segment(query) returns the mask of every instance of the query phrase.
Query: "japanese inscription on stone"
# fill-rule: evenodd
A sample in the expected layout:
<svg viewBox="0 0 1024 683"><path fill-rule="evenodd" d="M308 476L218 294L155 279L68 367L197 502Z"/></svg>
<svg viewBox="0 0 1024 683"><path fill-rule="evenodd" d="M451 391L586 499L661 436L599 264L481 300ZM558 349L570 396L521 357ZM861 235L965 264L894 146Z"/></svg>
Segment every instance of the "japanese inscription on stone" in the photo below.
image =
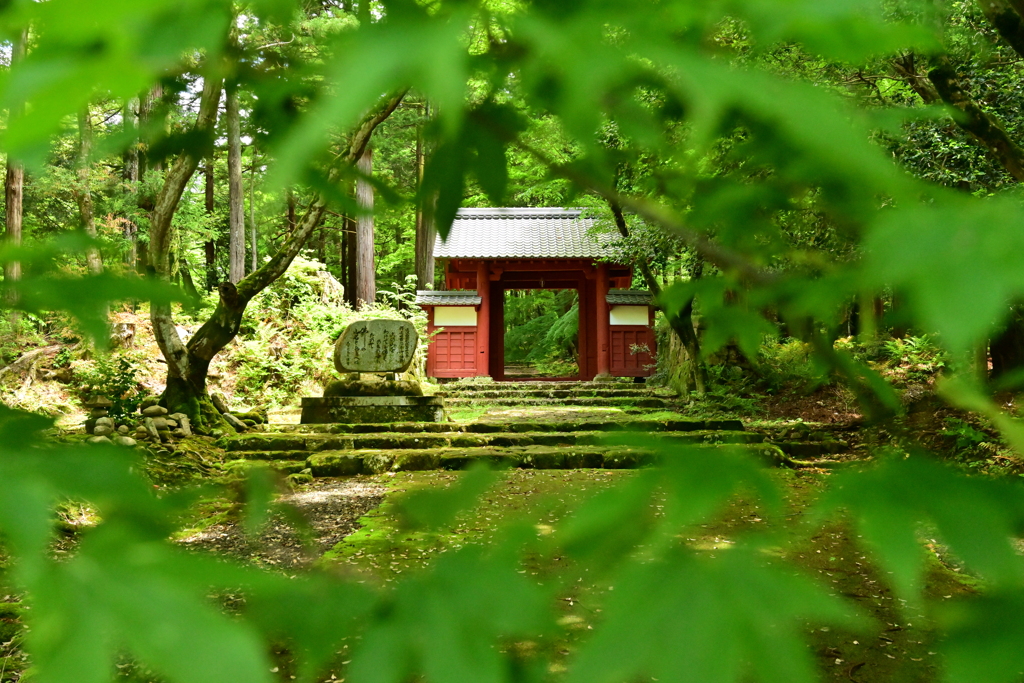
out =
<svg viewBox="0 0 1024 683"><path fill-rule="evenodd" d="M334 353L334 365L339 372L368 372L377 373L406 371L412 362L418 341L418 336L413 324L407 321L381 319L358 321L348 326L336 342Z"/></svg>

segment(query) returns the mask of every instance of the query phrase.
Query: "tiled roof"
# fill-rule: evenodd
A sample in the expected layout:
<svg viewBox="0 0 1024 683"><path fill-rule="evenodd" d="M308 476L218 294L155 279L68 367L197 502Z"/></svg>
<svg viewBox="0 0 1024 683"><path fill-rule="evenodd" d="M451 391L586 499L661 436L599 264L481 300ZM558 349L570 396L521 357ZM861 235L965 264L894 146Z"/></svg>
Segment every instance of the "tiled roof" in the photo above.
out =
<svg viewBox="0 0 1024 683"><path fill-rule="evenodd" d="M598 258L612 255L611 250L587 232L596 222L595 218L581 216L583 210L572 208L488 208L484 209L460 209L445 242L438 235L434 249L434 258Z"/></svg>
<svg viewBox="0 0 1024 683"><path fill-rule="evenodd" d="M467 305L479 305L481 300L476 291L470 290L456 290L452 291L430 290L420 290L416 292L416 303L420 305L454 305L458 306Z"/></svg>
<svg viewBox="0 0 1024 683"><path fill-rule="evenodd" d="M645 290L632 290L610 289L606 297L607 303L613 305L650 305L652 301L652 296L650 292Z"/></svg>

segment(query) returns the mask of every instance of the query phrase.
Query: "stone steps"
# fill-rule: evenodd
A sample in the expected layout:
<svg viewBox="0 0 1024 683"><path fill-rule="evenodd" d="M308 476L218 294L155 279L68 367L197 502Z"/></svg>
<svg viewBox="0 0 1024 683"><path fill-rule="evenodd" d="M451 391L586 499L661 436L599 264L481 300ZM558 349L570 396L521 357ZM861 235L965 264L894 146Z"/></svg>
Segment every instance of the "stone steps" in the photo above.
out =
<svg viewBox="0 0 1024 683"><path fill-rule="evenodd" d="M519 391L542 390L581 390L607 388L613 390L632 389L649 391L653 390L643 384L637 384L631 381L613 381L605 382L573 381L529 381L449 383L443 385L444 391L448 393L487 391Z"/></svg>
<svg viewBox="0 0 1024 683"><path fill-rule="evenodd" d="M488 399L469 397L459 397L445 398L445 405L450 408L471 405L529 406L604 407L629 407L653 409L674 409L678 407L679 401L675 398L646 396L626 397L579 397L574 400L563 398L550 398L510 396L500 398Z"/></svg>
<svg viewBox="0 0 1024 683"><path fill-rule="evenodd" d="M511 448L531 446L565 447L586 445L601 446L625 439L636 440L638 435L617 435L602 431L577 431L573 432L508 432L474 433L456 432L438 433L334 434L247 434L234 437L222 444L226 451L247 459L301 459L291 455L323 451L436 449L449 448ZM683 445L716 443L747 444L764 442L764 435L752 432L723 430L652 431L641 437L653 443ZM260 456L255 453L274 454Z"/></svg>
<svg viewBox="0 0 1024 683"><path fill-rule="evenodd" d="M482 390L463 392L447 392L440 394L447 400L458 398L474 399L541 398L564 399L591 398L676 398L675 394L668 392L655 392L649 389L622 389L596 388L592 386L588 388L570 389L561 388L508 390L502 389Z"/></svg>
<svg viewBox="0 0 1024 683"><path fill-rule="evenodd" d="M475 433L516 432L542 432L615 431L646 432L714 430L743 431L742 421L733 419L715 419L678 418L665 420L634 419L626 420L605 420L589 419L577 421L552 421L530 420L502 423L488 421L466 423L436 422L411 422L364 424L269 424L263 433L272 434L364 434L402 433Z"/></svg>
<svg viewBox="0 0 1024 683"><path fill-rule="evenodd" d="M346 450L331 450L307 454L306 460L294 459L269 460L265 464L283 473L292 474L308 469L314 477L343 476L440 469L459 470L481 461L502 466L531 469L564 469L587 468L621 469L648 466L672 457L672 451L623 445L609 446L588 445L558 447L533 445L518 447L490 447ZM688 452L698 451L712 457L727 452L741 451L774 465L784 463L786 458L777 447L765 443L720 444L689 444ZM241 459L228 465L241 469L258 465L256 460Z"/></svg>

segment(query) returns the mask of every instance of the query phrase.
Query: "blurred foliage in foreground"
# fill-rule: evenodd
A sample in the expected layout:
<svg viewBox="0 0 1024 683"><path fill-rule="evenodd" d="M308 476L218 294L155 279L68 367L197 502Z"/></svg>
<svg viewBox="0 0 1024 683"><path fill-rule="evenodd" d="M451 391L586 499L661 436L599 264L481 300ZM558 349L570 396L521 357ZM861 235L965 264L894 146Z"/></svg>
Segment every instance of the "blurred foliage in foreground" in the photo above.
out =
<svg viewBox="0 0 1024 683"><path fill-rule="evenodd" d="M963 3L773 0L622 2L376 2L360 6L343 28L323 35L314 60L284 53L239 55L233 35L241 15L285 43L305 29L291 24L298 2L256 0L240 8L223 0L55 0L4 4L0 29L9 42L28 30L28 56L2 75L0 105L9 112L2 149L33 171L46 163L53 137L95 97L127 102L163 79L189 102L203 76L229 76L253 94L272 184L321 186L327 197L337 133L357 122L382 93L412 88L437 107L428 134L433 151L417 196L406 201L435 200L441 234L468 192L478 190L500 205L509 186L509 159L529 158L591 202L616 202L636 221L668 233L706 264L703 277L665 290L668 312L684 310L697 297L707 354L732 341L749 357L778 325L811 345L816 363L850 383L869 415L882 420L899 409L883 380L831 342L847 302L891 295L900 302L900 323L932 335L951 361L940 390L949 402L985 415L1021 450L1024 428L988 398L975 353L1011 320L1011 307L1024 296L1024 215L1013 183L937 184L927 172L909 176L893 159L924 169L929 161L907 151L931 121L953 115L1013 174L1014 146L983 139L1001 125L982 116L954 69L984 62L968 32L987 19L1002 32L1017 14L1013 2L986 2L981 15ZM757 463L727 456L709 462L682 451L594 501L542 541L531 529L512 529L494 548L464 547L386 590L320 573L290 578L184 553L166 541L196 493L155 495L127 453L53 445L44 438L46 419L6 410L0 422L0 527L12 562L7 576L31 601L27 642L39 683L109 681L117 658L127 653L168 680L195 683L272 681L271 645L293 655L300 680L313 680L348 638L354 645L347 675L355 683L397 683L418 675L435 682L539 681L552 677L542 649L519 648L556 630L554 599L567 588L556 574L538 583L517 570L523 552L572 557L615 588L601 622L568 661L569 681L810 681L816 676L804 635L811 622L868 628L848 601L773 559L774 538L752 536L713 558L686 548L679 530L711 517L740 489L778 506L779 493ZM956 475L920 452L900 452L832 478L817 511L820 519L843 513L909 606L920 607L925 559L916 531L928 524L984 583L982 595L949 608L927 605L944 630L942 674L946 680L982 683L1019 680L1024 664L1024 562L1010 540L1024 525L1024 493L1018 485ZM5 251L3 260L23 262L29 277L5 284L7 302L27 310L68 310L97 333L106 301L120 297L175 298L173 292L143 279L46 273L44 257ZM72 558L56 562L48 552L54 506L70 499L90 501L100 518ZM157 125L138 134L166 155L211 143ZM529 135L537 116L550 120L572 155L558 154ZM877 72L878 105L851 95L844 77ZM422 497L416 504L448 511L471 503L477 480L468 480L459 500ZM213 596L240 593L245 603L226 612ZM111 137L108 152L125 151L135 139Z"/></svg>

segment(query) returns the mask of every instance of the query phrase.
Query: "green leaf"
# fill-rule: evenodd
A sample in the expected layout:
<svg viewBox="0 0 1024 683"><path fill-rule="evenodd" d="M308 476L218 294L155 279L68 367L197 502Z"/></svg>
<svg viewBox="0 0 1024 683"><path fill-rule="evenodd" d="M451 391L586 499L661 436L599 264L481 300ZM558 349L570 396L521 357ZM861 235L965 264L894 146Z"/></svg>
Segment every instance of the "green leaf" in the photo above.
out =
<svg viewBox="0 0 1024 683"><path fill-rule="evenodd" d="M790 683L816 680L813 657L801 637L808 619L854 627L861 625L852 610L811 581L771 564L751 551L736 548L717 551L714 556L704 557L680 549L659 560L631 565L616 582L603 612L604 622L593 638L585 643L569 670L568 683L613 683L644 678L699 683L727 683L750 680Z"/></svg>
<svg viewBox="0 0 1024 683"><path fill-rule="evenodd" d="M1024 591L1019 589L1014 591L998 591L975 597L970 600L943 606L939 613L939 622L949 632L941 647L945 668L944 680L954 683L1008 683L1019 681L1024 667L1024 621L1019 616L1024 613Z"/></svg>
<svg viewBox="0 0 1024 683"><path fill-rule="evenodd" d="M286 642L298 660L298 680L313 681L325 666L334 658L346 639L354 635L377 603L374 594L365 586L324 576L293 577L267 576L260 581L258 587L247 598L247 616L274 642Z"/></svg>
<svg viewBox="0 0 1024 683"><path fill-rule="evenodd" d="M481 548L465 548L446 553L428 573L408 579L400 585L364 636L362 645L354 654L349 672L355 683L398 683L419 672L428 680L473 683L503 683L512 680L508 656L499 650L499 644L510 638L533 638L550 627L546 594L535 582L516 572L516 567L505 559L485 556Z"/></svg>
<svg viewBox="0 0 1024 683"><path fill-rule="evenodd" d="M924 456L918 455L908 458L888 457L880 464L859 472L838 474L815 510L815 519L841 508L846 509L865 541L874 551L881 566L893 575L893 588L908 600L918 601L925 566L924 551L918 534L922 524L931 523L956 554L972 568L997 585L1019 585L1024 563L1014 550L1009 538L1024 520L1024 487L1006 482L969 478Z"/></svg>
<svg viewBox="0 0 1024 683"><path fill-rule="evenodd" d="M1024 270L1020 269L1017 256L1024 248L1024 219L1017 201L1009 199L978 200L942 194L933 205L886 211L867 235L865 245L867 254L864 272L868 287L876 289L891 286L903 292L926 331L938 331L940 343L954 353L967 353L988 336L1008 314L1010 302L1024 295Z"/></svg>

